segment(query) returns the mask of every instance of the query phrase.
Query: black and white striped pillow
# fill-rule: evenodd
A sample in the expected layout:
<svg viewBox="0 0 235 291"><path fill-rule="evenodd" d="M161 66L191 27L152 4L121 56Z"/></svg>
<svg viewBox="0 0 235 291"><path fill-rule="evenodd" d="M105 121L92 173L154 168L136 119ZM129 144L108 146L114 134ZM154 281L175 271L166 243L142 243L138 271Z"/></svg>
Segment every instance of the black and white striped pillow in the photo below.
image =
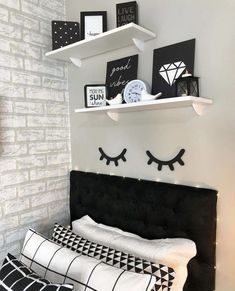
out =
<svg viewBox="0 0 235 291"><path fill-rule="evenodd" d="M5 259L1 268L0 273L0 291L23 291L27 289L27 291L72 291L74 286L70 284L58 284L50 283L47 279L43 279L17 259L12 255L8 254Z"/></svg>
<svg viewBox="0 0 235 291"><path fill-rule="evenodd" d="M64 283L73 283L75 291L150 291L156 280L154 276L146 274L138 274L113 267L98 260L72 251L67 248L61 246L35 232L35 231L31 229L27 232L21 255L21 261L43 277L49 280Z"/></svg>
<svg viewBox="0 0 235 291"><path fill-rule="evenodd" d="M135 257L134 255L128 254L103 245L92 242L72 232L70 229L56 223L55 222L52 240L59 244L68 248L78 253L93 257L103 262L121 269L138 273L145 274L150 274L156 277L156 282L153 287L153 291L169 291L171 288L175 277L175 273L173 269L169 267L162 264L153 263L143 259Z"/></svg>

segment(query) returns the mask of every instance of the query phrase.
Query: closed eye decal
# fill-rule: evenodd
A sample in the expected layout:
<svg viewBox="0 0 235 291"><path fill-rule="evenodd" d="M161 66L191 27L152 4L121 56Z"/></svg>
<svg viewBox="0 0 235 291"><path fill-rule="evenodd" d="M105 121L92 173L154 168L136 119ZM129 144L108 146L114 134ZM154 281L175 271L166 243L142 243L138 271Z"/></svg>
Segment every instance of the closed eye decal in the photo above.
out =
<svg viewBox="0 0 235 291"><path fill-rule="evenodd" d="M185 149L181 149L177 155L172 159L167 161L164 161L160 160L153 156L153 155L150 151L146 151L147 156L148 154L149 159L147 163L149 165L150 165L154 162L158 164L158 170L161 171L164 165L169 166L170 170L173 171L174 169L174 163L178 162L182 167L184 164L183 160L182 159L183 154L185 153Z"/></svg>
<svg viewBox="0 0 235 291"><path fill-rule="evenodd" d="M106 159L106 165L108 165L111 163L109 162L114 162L115 166L118 166L118 161L121 160L124 162L126 162L125 153L126 155L127 150L125 147L122 152L117 156L115 157L111 157L106 154L101 147L97 148L99 149L101 156L100 155L100 160Z"/></svg>

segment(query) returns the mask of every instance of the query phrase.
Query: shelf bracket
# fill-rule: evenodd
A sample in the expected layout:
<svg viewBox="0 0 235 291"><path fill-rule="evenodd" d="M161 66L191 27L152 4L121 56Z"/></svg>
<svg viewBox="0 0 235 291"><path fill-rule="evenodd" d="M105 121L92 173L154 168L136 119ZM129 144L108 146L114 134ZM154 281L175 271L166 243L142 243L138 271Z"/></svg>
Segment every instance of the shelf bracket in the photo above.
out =
<svg viewBox="0 0 235 291"><path fill-rule="evenodd" d="M132 38L134 44L137 48L139 51L143 51L144 49L144 44L145 46L144 41L141 40L136 38Z"/></svg>
<svg viewBox="0 0 235 291"><path fill-rule="evenodd" d="M113 112L107 111L107 116L108 114L109 118L117 122L119 120L119 116L118 112Z"/></svg>
<svg viewBox="0 0 235 291"><path fill-rule="evenodd" d="M206 107L207 107L207 104L203 104L195 103L193 101L192 106L197 115L201 116L204 112Z"/></svg>
<svg viewBox="0 0 235 291"><path fill-rule="evenodd" d="M70 61L76 66L80 68L82 66L82 62L81 59L77 58L70 57Z"/></svg>

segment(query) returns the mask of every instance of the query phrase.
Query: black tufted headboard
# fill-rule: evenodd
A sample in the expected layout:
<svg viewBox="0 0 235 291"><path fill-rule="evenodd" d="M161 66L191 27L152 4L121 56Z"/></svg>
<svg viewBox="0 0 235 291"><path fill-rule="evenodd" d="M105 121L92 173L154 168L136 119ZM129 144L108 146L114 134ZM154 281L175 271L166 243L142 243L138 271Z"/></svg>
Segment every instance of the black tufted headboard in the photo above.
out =
<svg viewBox="0 0 235 291"><path fill-rule="evenodd" d="M197 247L197 256L190 261L188 267L188 278L185 284L184 291L211 291L215 289L215 247L216 225L216 211L217 191L213 190L180 185L128 178L76 171L72 171L70 177L70 201L71 221L82 217L87 214L98 222L109 225L118 227L124 230L135 233L141 236L149 239L162 238L171 238L175 237L188 238L194 241Z"/></svg>

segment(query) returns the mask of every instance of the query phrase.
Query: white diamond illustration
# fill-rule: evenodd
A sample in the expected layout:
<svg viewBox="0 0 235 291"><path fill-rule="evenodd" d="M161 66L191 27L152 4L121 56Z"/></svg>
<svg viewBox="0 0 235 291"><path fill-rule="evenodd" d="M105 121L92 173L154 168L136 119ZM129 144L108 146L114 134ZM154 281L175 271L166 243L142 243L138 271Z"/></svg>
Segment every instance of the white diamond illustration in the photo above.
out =
<svg viewBox="0 0 235 291"><path fill-rule="evenodd" d="M183 73L186 68L186 65L181 61L173 63L163 65L163 66L160 68L159 73L170 86L172 86L177 78Z"/></svg>

